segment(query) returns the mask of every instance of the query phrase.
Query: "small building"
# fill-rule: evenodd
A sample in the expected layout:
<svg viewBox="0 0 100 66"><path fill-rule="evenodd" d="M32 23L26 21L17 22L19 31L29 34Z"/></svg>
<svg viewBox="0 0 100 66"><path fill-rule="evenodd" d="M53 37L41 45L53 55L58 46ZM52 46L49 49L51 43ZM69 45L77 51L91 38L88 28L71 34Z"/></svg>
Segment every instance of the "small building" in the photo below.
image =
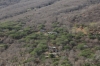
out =
<svg viewBox="0 0 100 66"><path fill-rule="evenodd" d="M57 52L58 51L57 47L53 46L49 46L49 52Z"/></svg>
<svg viewBox="0 0 100 66"><path fill-rule="evenodd" d="M48 32L48 34L57 34L57 32Z"/></svg>
<svg viewBox="0 0 100 66"><path fill-rule="evenodd" d="M58 53L58 48L57 47L52 45L53 46L49 45L48 47L48 51L44 53L46 58L49 58L51 54L52 55L55 57L58 57L59 56Z"/></svg>
<svg viewBox="0 0 100 66"><path fill-rule="evenodd" d="M45 32L47 30L41 29L40 32Z"/></svg>

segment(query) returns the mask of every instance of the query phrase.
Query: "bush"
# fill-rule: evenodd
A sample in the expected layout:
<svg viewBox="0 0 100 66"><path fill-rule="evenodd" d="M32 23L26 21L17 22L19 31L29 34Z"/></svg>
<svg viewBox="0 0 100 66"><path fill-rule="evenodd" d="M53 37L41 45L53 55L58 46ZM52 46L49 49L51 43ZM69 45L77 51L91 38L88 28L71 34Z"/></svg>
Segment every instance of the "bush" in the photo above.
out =
<svg viewBox="0 0 100 66"><path fill-rule="evenodd" d="M57 38L56 41L57 46L58 45L62 45L64 41L60 38Z"/></svg>
<svg viewBox="0 0 100 66"><path fill-rule="evenodd" d="M70 44L73 48L76 44L76 42L74 41L70 41Z"/></svg>
<svg viewBox="0 0 100 66"><path fill-rule="evenodd" d="M96 37L99 41L100 39L100 34L97 34Z"/></svg>
<svg viewBox="0 0 100 66"><path fill-rule="evenodd" d="M42 43L39 43L35 49L30 53L33 55L38 55L38 56L42 54L44 52L45 52L47 47L46 44Z"/></svg>
<svg viewBox="0 0 100 66"><path fill-rule="evenodd" d="M72 66L68 60L69 59L64 59L62 63L61 62L61 66Z"/></svg>
<svg viewBox="0 0 100 66"><path fill-rule="evenodd" d="M23 63L27 63L35 60L33 59L35 58L28 58L28 59L23 61Z"/></svg>
<svg viewBox="0 0 100 66"><path fill-rule="evenodd" d="M95 48L96 50L100 50L100 46L96 46Z"/></svg>
<svg viewBox="0 0 100 66"><path fill-rule="evenodd" d="M89 34L89 38L92 39L96 39L96 35Z"/></svg>
<svg viewBox="0 0 100 66"><path fill-rule="evenodd" d="M63 50L69 49L70 51L71 47L67 45L66 45L63 47Z"/></svg>
<svg viewBox="0 0 100 66"><path fill-rule="evenodd" d="M55 55L54 54L50 54L49 57L51 58L55 58Z"/></svg>
<svg viewBox="0 0 100 66"><path fill-rule="evenodd" d="M44 23L43 25L42 23L41 26L40 24L38 28L40 29L44 29L45 27Z"/></svg>
<svg viewBox="0 0 100 66"><path fill-rule="evenodd" d="M92 66L88 63L86 63L82 66Z"/></svg>
<svg viewBox="0 0 100 66"><path fill-rule="evenodd" d="M53 66L58 66L59 62L60 61L55 61L57 62L53 62Z"/></svg>
<svg viewBox="0 0 100 66"><path fill-rule="evenodd" d="M87 58L92 58L93 56L93 52L89 49L85 49L81 51L80 56L83 56Z"/></svg>
<svg viewBox="0 0 100 66"><path fill-rule="evenodd" d="M49 37L49 39L53 39L53 40L57 38L57 35L53 34L50 34Z"/></svg>
<svg viewBox="0 0 100 66"><path fill-rule="evenodd" d="M33 39L37 39L38 35L34 33L33 33L29 35L25 38Z"/></svg>
<svg viewBox="0 0 100 66"><path fill-rule="evenodd" d="M59 27L59 23L58 22L54 22L53 24L52 22L52 28L56 28Z"/></svg>
<svg viewBox="0 0 100 66"><path fill-rule="evenodd" d="M80 39L85 35L81 32L79 32L76 36L75 34L75 38L79 40Z"/></svg>
<svg viewBox="0 0 100 66"><path fill-rule="evenodd" d="M10 34L10 38L11 37L14 39L20 39L28 34L25 32L17 32L13 34Z"/></svg>
<svg viewBox="0 0 100 66"><path fill-rule="evenodd" d="M6 29L13 30L13 29L17 30L21 28L21 24L19 27L19 23L15 22L2 22L4 23L0 23L0 28L2 29Z"/></svg>
<svg viewBox="0 0 100 66"><path fill-rule="evenodd" d="M8 45L4 44L0 44L0 47L4 47L4 49L7 49L8 47Z"/></svg>
<svg viewBox="0 0 100 66"><path fill-rule="evenodd" d="M86 63L82 66L98 66L98 65L87 63Z"/></svg>
<svg viewBox="0 0 100 66"><path fill-rule="evenodd" d="M84 43L80 43L82 44L78 44L77 47L78 49L83 50L86 48L83 46L87 45Z"/></svg>

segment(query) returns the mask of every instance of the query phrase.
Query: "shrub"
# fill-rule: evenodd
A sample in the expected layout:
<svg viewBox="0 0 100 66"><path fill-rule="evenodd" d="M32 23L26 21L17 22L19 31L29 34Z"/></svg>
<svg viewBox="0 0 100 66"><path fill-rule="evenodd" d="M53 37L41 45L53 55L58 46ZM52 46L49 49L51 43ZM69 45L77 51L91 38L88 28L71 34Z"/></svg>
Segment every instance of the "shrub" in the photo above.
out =
<svg viewBox="0 0 100 66"><path fill-rule="evenodd" d="M100 34L97 34L96 37L99 41L100 39Z"/></svg>
<svg viewBox="0 0 100 66"><path fill-rule="evenodd" d="M6 50L8 47L8 45L4 44L0 44L0 47L4 47Z"/></svg>
<svg viewBox="0 0 100 66"><path fill-rule="evenodd" d="M73 48L76 44L76 42L74 41L70 41L70 44Z"/></svg>
<svg viewBox="0 0 100 66"><path fill-rule="evenodd" d="M96 35L89 34L89 38L92 39L96 39Z"/></svg>
<svg viewBox="0 0 100 66"><path fill-rule="evenodd" d="M2 29L6 29L13 30L13 29L17 30L21 28L21 25L20 27L18 22L2 22L4 23L0 23L0 28Z"/></svg>
<svg viewBox="0 0 100 66"><path fill-rule="evenodd" d="M38 55L38 56L42 54L44 51L45 53L46 48L47 48L46 44L42 43L39 43L35 49L30 53L33 55Z"/></svg>
<svg viewBox="0 0 100 66"><path fill-rule="evenodd" d="M11 37L14 39L20 39L28 34L24 32L17 32L13 34L10 34L10 38Z"/></svg>
<svg viewBox="0 0 100 66"><path fill-rule="evenodd" d="M86 64L83 64L83 66L99 66L97 65L88 63L84 63Z"/></svg>
<svg viewBox="0 0 100 66"><path fill-rule="evenodd" d="M33 39L37 39L38 35L34 33L33 33L29 35L25 38Z"/></svg>
<svg viewBox="0 0 100 66"><path fill-rule="evenodd" d="M51 58L55 58L55 55L54 54L50 54L49 57Z"/></svg>
<svg viewBox="0 0 100 66"><path fill-rule="evenodd" d="M67 45L66 44L63 48L63 50L70 49L71 49L71 47Z"/></svg>
<svg viewBox="0 0 100 66"><path fill-rule="evenodd" d="M45 25L43 24L42 24L37 27L40 29L44 29Z"/></svg>
<svg viewBox="0 0 100 66"><path fill-rule="evenodd" d="M87 45L84 43L80 43L82 44L78 44L77 47L78 49L83 50L86 48L83 46Z"/></svg>
<svg viewBox="0 0 100 66"><path fill-rule="evenodd" d="M85 49L81 51L80 56L83 56L87 58L92 58L93 56L93 52L89 49Z"/></svg>
<svg viewBox="0 0 100 66"><path fill-rule="evenodd" d="M100 46L96 46L95 48L96 50L100 50Z"/></svg>
<svg viewBox="0 0 100 66"><path fill-rule="evenodd" d="M61 62L61 66L72 66L68 60L69 59L64 59L62 63Z"/></svg>
<svg viewBox="0 0 100 66"><path fill-rule="evenodd" d="M82 66L92 66L88 63L86 63Z"/></svg>
<svg viewBox="0 0 100 66"><path fill-rule="evenodd" d="M52 28L54 28L59 27L59 23L58 22L54 22L53 24L52 22Z"/></svg>
<svg viewBox="0 0 100 66"><path fill-rule="evenodd" d="M28 59L23 61L23 63L27 63L35 60L33 59L35 58L28 58Z"/></svg>
<svg viewBox="0 0 100 66"><path fill-rule="evenodd" d="M59 62L60 61L55 61L57 62L53 62L53 66L58 66Z"/></svg>
<svg viewBox="0 0 100 66"><path fill-rule="evenodd" d="M79 32L79 33L75 35L76 40L77 39L80 39L85 35L81 32Z"/></svg>
<svg viewBox="0 0 100 66"><path fill-rule="evenodd" d="M56 39L57 37L58 36L54 34L50 34L49 37L51 39Z"/></svg>

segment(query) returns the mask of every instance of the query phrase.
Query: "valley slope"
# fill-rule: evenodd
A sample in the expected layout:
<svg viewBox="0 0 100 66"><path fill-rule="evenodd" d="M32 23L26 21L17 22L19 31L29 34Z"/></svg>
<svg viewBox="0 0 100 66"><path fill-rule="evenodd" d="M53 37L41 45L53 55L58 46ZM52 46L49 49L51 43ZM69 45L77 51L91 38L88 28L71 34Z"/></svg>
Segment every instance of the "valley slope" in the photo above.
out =
<svg viewBox="0 0 100 66"><path fill-rule="evenodd" d="M0 66L100 66L100 0L0 0Z"/></svg>

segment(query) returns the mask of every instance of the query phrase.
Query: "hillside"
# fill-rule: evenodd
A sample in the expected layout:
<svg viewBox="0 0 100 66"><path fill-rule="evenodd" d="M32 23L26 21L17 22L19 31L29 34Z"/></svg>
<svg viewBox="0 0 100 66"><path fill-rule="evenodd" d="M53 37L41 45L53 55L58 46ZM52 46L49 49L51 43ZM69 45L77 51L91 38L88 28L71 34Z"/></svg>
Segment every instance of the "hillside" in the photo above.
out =
<svg viewBox="0 0 100 66"><path fill-rule="evenodd" d="M87 22L91 22L92 20L93 23L94 18L93 20L91 19L93 18L96 11L99 10L99 3L100 1L98 0L82 0L84 1L76 0L66 0L68 1L64 0L40 0L42 1L34 0L20 0L16 1L18 0L14 1L14 0L8 3L11 3L14 5L10 5L8 6L0 9L0 21L6 21L17 20L21 19L27 22L30 22L30 24L35 22L36 23L45 22L49 23L48 22L50 23L55 21L57 22L61 22L68 23L68 22L73 20L73 19L77 18L76 20L81 21L81 20L81 16L83 21L84 19L86 23L87 20ZM90 16L91 21L90 20L85 19L85 16L89 15L90 15ZM98 18L99 14L97 14L96 16L95 14L95 18L97 16ZM92 14L89 14L91 10ZM72 16L75 16L75 18L72 18ZM71 17L71 18L69 21L68 19ZM7 0L2 0L5 1ZM76 17L80 17L80 18L79 18ZM6 1L8 2L8 0ZM4 5L6 6L6 4ZM82 15L83 13L84 15ZM76 16L77 15L79 16Z"/></svg>
<svg viewBox="0 0 100 66"><path fill-rule="evenodd" d="M4 8L10 5L12 5L17 3L21 0L0 0L0 8Z"/></svg>
<svg viewBox="0 0 100 66"><path fill-rule="evenodd" d="M95 5L88 8L89 9L80 14L76 15L75 16L70 18L71 20L69 21L74 22L86 22L84 23L89 22L99 22L100 20L100 14L99 16L100 12L99 10L100 10L99 6L100 8L100 4L96 5Z"/></svg>
<svg viewBox="0 0 100 66"><path fill-rule="evenodd" d="M100 0L0 0L0 66L100 66L100 10Z"/></svg>

